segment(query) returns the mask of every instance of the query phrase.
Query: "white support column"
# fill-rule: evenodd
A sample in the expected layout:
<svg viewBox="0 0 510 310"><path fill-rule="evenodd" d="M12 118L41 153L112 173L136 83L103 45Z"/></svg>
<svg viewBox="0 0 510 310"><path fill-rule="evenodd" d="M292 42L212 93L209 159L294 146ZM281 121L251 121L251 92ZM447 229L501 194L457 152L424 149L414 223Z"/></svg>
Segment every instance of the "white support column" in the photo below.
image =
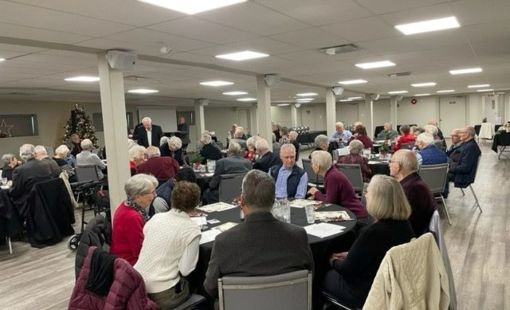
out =
<svg viewBox="0 0 510 310"><path fill-rule="evenodd" d="M250 131L252 136L257 136L259 133L258 125L257 120L257 105L255 102L250 108L249 110L250 114Z"/></svg>
<svg viewBox="0 0 510 310"><path fill-rule="evenodd" d="M335 125L336 121L336 97L332 89L333 88L326 88L325 92L326 102L326 127L327 135L331 137L336 130Z"/></svg>
<svg viewBox="0 0 510 310"><path fill-rule="evenodd" d="M504 119L502 120L503 124L506 124L506 122L510 121L510 94L506 94L505 96L504 94L504 109L505 113L504 115Z"/></svg>
<svg viewBox="0 0 510 310"><path fill-rule="evenodd" d="M204 106L208 105L209 101L206 99L196 99L194 103L195 113L195 120L196 128L197 140L200 140L202 134L205 130Z"/></svg>
<svg viewBox="0 0 510 310"><path fill-rule="evenodd" d="M291 120L291 125L292 127L296 127L298 126L297 113L297 109L295 104L291 104L290 106Z"/></svg>
<svg viewBox="0 0 510 310"><path fill-rule="evenodd" d="M108 185L111 211L113 215L116 208L126 197L124 190L124 185L126 181L130 176L126 130L127 126L126 112L124 92L124 84L123 73L119 71L111 69L108 64L105 53L98 53L98 68L100 80L100 93L106 151L108 162Z"/></svg>
<svg viewBox="0 0 510 310"><path fill-rule="evenodd" d="M374 106L373 108L374 102L374 101L371 97L369 100L369 104L368 108L369 112L369 121L367 125L366 124L366 128L368 135L368 136L372 137L373 140L374 136L373 138L374 130L374 116L373 111L374 113Z"/></svg>
<svg viewBox="0 0 510 310"><path fill-rule="evenodd" d="M392 96L390 99L390 120L393 125L393 128L396 130L398 122L398 102L395 96Z"/></svg>
<svg viewBox="0 0 510 310"><path fill-rule="evenodd" d="M264 75L257 75L257 120L259 128L259 135L264 138L269 142L270 149L272 150L272 134L271 111L271 107L270 88L266 85Z"/></svg>

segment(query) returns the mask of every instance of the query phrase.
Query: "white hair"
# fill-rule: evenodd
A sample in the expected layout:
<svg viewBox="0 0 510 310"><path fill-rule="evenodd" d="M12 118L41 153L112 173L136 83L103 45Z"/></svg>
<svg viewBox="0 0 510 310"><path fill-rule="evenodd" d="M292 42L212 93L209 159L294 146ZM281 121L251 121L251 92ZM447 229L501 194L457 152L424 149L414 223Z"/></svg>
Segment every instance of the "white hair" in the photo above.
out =
<svg viewBox="0 0 510 310"><path fill-rule="evenodd" d="M148 122L148 123L152 124L152 119L149 117L145 117L142 119L142 123Z"/></svg>
<svg viewBox="0 0 510 310"><path fill-rule="evenodd" d="M298 135L299 134L295 131L291 131L289 134L289 138L293 141L297 139Z"/></svg>
<svg viewBox="0 0 510 310"><path fill-rule="evenodd" d="M47 156L48 154L46 148L42 145L36 145L34 149L34 154L37 156Z"/></svg>
<svg viewBox="0 0 510 310"><path fill-rule="evenodd" d="M326 151L322 151L316 150L318 151L313 151L311 155L311 161L312 165L316 165L319 167L319 171L324 172L328 170L332 165L332 158L330 153Z"/></svg>
<svg viewBox="0 0 510 310"><path fill-rule="evenodd" d="M168 139L168 145L170 150L175 151L181 149L182 145L182 141L179 137L173 136L172 137Z"/></svg>
<svg viewBox="0 0 510 310"><path fill-rule="evenodd" d="M239 155L241 152L241 147L239 143L235 142L230 142L229 144L228 153L232 155Z"/></svg>
<svg viewBox="0 0 510 310"><path fill-rule="evenodd" d="M147 157L150 158L159 157L161 154L159 148L154 146L148 146L146 150Z"/></svg>
<svg viewBox="0 0 510 310"><path fill-rule="evenodd" d="M425 131L426 132L432 135L432 136L436 136L438 133L438 128L436 126L429 124L424 126L423 127L423 128Z"/></svg>
<svg viewBox="0 0 510 310"><path fill-rule="evenodd" d="M129 149L129 159L132 161L141 160L144 158L146 150L146 148L140 145L136 145Z"/></svg>
<svg viewBox="0 0 510 310"><path fill-rule="evenodd" d="M81 146L82 150L86 150L87 151L92 149L93 148L93 144L91 140L89 139L85 139L81 141Z"/></svg>
<svg viewBox="0 0 510 310"><path fill-rule="evenodd" d="M35 149L34 145L30 144L25 144L21 146L19 152L20 158L25 161L29 159L35 158L34 157L34 149Z"/></svg>
<svg viewBox="0 0 510 310"><path fill-rule="evenodd" d="M425 132L420 134L419 134L416 139L416 142L424 146L427 146L434 143L434 138L431 133Z"/></svg>
<svg viewBox="0 0 510 310"><path fill-rule="evenodd" d="M285 143L284 145L283 143L280 149L280 153L283 153L288 150L292 150L294 154L296 153L296 149L294 145L290 143Z"/></svg>
<svg viewBox="0 0 510 310"><path fill-rule="evenodd" d="M168 137L164 136L162 138L161 136L160 142L160 146L161 146L168 143L169 139Z"/></svg>
<svg viewBox="0 0 510 310"><path fill-rule="evenodd" d="M256 149L259 154L265 153L265 152L269 150L269 145L267 140L259 137L256 141L255 146Z"/></svg>
<svg viewBox="0 0 510 310"><path fill-rule="evenodd" d="M148 194L150 189L153 189L157 187L158 183L157 179L154 176L145 174L136 174L128 179L124 187L127 196L131 199L135 198L137 195L141 195Z"/></svg>
<svg viewBox="0 0 510 310"><path fill-rule="evenodd" d="M55 150L55 154L62 157L63 158L67 156L70 151L68 147L65 145L59 145Z"/></svg>
<svg viewBox="0 0 510 310"><path fill-rule="evenodd" d="M211 139L211 135L207 132L203 132L205 133L202 133L200 141L204 144L208 144L211 143L212 137Z"/></svg>

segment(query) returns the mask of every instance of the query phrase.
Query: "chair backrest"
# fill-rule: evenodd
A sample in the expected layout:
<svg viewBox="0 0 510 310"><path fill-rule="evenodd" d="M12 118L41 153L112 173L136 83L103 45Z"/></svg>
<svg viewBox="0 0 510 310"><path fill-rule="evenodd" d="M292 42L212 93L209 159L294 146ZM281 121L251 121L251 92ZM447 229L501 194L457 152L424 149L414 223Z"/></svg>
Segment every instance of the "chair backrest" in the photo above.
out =
<svg viewBox="0 0 510 310"><path fill-rule="evenodd" d="M221 175L219 186L219 201L222 202L231 203L236 198L241 195L242 181L246 173L240 173L238 174L229 174Z"/></svg>
<svg viewBox="0 0 510 310"><path fill-rule="evenodd" d="M345 175L350 182L356 192L363 192L364 184L360 165L358 164L337 164L337 168Z"/></svg>
<svg viewBox="0 0 510 310"><path fill-rule="evenodd" d="M322 185L324 182L324 178L313 171L311 163L311 160L306 158L302 158L302 163L304 171L307 173L309 182L314 184L317 185Z"/></svg>
<svg viewBox="0 0 510 310"><path fill-rule="evenodd" d="M95 165L80 165L75 168L77 179L79 182L86 181L99 181L100 179L97 173L97 169Z"/></svg>
<svg viewBox="0 0 510 310"><path fill-rule="evenodd" d="M415 144L415 142L410 142L408 143L403 143L400 145L400 149L405 149L412 150L414 148Z"/></svg>
<svg viewBox="0 0 510 310"><path fill-rule="evenodd" d="M312 306L312 275L307 269L273 276L247 277L223 277L218 280L219 298L219 310L241 309L245 310L268 309L291 310L310 310Z"/></svg>
<svg viewBox="0 0 510 310"><path fill-rule="evenodd" d="M444 189L447 178L448 168L448 163L443 164L431 165L422 165L418 173L422 179L427 185L430 191L434 194L443 193Z"/></svg>

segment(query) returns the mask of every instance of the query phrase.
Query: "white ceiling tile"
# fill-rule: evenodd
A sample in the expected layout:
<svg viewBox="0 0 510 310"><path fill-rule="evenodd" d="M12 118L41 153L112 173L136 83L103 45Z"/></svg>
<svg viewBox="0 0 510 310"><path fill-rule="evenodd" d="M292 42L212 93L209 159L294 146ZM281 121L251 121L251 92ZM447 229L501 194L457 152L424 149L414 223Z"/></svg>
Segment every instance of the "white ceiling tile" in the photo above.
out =
<svg viewBox="0 0 510 310"><path fill-rule="evenodd" d="M66 44L74 43L91 38L90 36L80 35L66 32L49 30L31 27L17 25L0 22L0 36L21 39L35 40L59 43L68 43Z"/></svg>
<svg viewBox="0 0 510 310"><path fill-rule="evenodd" d="M423 49L423 47L410 40L407 38L401 36L391 38L379 39L362 42L356 43L361 49L366 50L371 53L383 57L387 55L397 54L411 52L415 51L419 51Z"/></svg>
<svg viewBox="0 0 510 310"><path fill-rule="evenodd" d="M425 6L430 6L436 4L450 2L447 0L375 0L356 0L359 4L377 14L389 13L390 12L395 12L404 10L413 9Z"/></svg>
<svg viewBox="0 0 510 310"><path fill-rule="evenodd" d="M509 18L510 6L510 1L504 0L463 0L461 1L455 1L451 3L452 12L457 16L461 25L467 25L490 22L496 21Z"/></svg>
<svg viewBox="0 0 510 310"><path fill-rule="evenodd" d="M349 41L343 39L339 36L323 30L319 28L309 28L290 32L282 33L270 36L272 38L279 41L284 42L305 48L309 49L313 49L317 50L321 48L326 47L350 43Z"/></svg>
<svg viewBox="0 0 510 310"><path fill-rule="evenodd" d="M397 12L380 15L381 18L385 20L388 24L393 25L416 22L426 20L438 18L447 17L453 15L453 11L448 3L441 1L446 3L444 3L430 6L426 6L417 8L400 10ZM398 0L403 1L407 2L409 0ZM398 33L401 33L396 30Z"/></svg>
<svg viewBox="0 0 510 310"><path fill-rule="evenodd" d="M364 18L351 21L334 24L321 27L324 30L340 37L342 37L353 42L359 42L376 39L398 36L399 34L392 26L380 18L376 16L372 17Z"/></svg>

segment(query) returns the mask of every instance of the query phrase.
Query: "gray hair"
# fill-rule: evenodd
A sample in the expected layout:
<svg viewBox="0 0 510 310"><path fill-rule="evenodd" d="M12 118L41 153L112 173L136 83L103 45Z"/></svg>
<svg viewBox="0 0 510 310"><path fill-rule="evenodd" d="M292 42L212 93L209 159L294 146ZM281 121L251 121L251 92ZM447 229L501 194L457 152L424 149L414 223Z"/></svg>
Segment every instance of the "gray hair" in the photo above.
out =
<svg viewBox="0 0 510 310"><path fill-rule="evenodd" d="M16 158L14 154L8 153L9 154L5 154L2 156L2 160L6 166L7 165L11 162L9 161L11 161Z"/></svg>
<svg viewBox="0 0 510 310"><path fill-rule="evenodd" d="M246 145L247 147L251 147L256 148L256 143L259 138L260 137L254 136L251 137L246 140Z"/></svg>
<svg viewBox="0 0 510 310"><path fill-rule="evenodd" d="M85 139L81 141L81 146L82 150L84 150L88 151L92 149L93 148L93 144L91 140L89 139Z"/></svg>
<svg viewBox="0 0 510 310"><path fill-rule="evenodd" d="M30 144L25 144L20 147L20 149L19 154L21 159L24 161L34 158L34 149L35 149L34 145Z"/></svg>
<svg viewBox="0 0 510 310"><path fill-rule="evenodd" d="M403 171L407 173L411 173L417 171L418 171L418 162L416 157L416 153L411 150L403 149L399 150L393 154L391 161L397 163Z"/></svg>
<svg viewBox="0 0 510 310"><path fill-rule="evenodd" d="M249 209L255 212L271 211L275 198L275 184L272 177L260 170L251 170L244 176L242 184L242 196Z"/></svg>
<svg viewBox="0 0 510 310"><path fill-rule="evenodd" d="M330 153L326 151L316 150L318 151L313 151L311 155L311 161L312 165L317 165L319 169L320 172L324 172L328 170L332 165L332 158Z"/></svg>
<svg viewBox="0 0 510 310"><path fill-rule="evenodd" d="M140 160L144 158L145 156L146 148L140 145L136 145L129 149L129 159L133 161Z"/></svg>
<svg viewBox="0 0 510 310"><path fill-rule="evenodd" d="M425 131L426 132L432 135L432 136L436 136L438 133L438 128L436 126L429 124L424 126L423 127L423 128Z"/></svg>
<svg viewBox="0 0 510 310"><path fill-rule="evenodd" d="M159 148L151 145L152 146L147 147L146 152L148 158L160 157L161 155Z"/></svg>
<svg viewBox="0 0 510 310"><path fill-rule="evenodd" d="M289 134L290 141L291 140L293 141L297 139L298 135L299 134L295 131L291 131Z"/></svg>
<svg viewBox="0 0 510 310"><path fill-rule="evenodd" d="M339 122L335 123L335 127L336 126L343 128L344 128L344 124L342 122Z"/></svg>
<svg viewBox="0 0 510 310"><path fill-rule="evenodd" d="M360 154L364 148L364 144L360 141L355 139L356 140L352 140L349 144L349 148L350 154Z"/></svg>
<svg viewBox="0 0 510 310"><path fill-rule="evenodd" d="M314 142L319 148L322 145L329 145L329 139L326 135L320 134L319 136L318 134L314 140Z"/></svg>
<svg viewBox="0 0 510 310"><path fill-rule="evenodd" d="M145 117L142 119L142 123L147 122L151 124L152 124L152 119L149 117Z"/></svg>
<svg viewBox="0 0 510 310"><path fill-rule="evenodd" d="M207 132L203 132L205 133L202 133L200 141L204 144L210 144L212 139L210 134Z"/></svg>
<svg viewBox="0 0 510 310"><path fill-rule="evenodd" d="M151 188L155 189L158 185L157 179L153 176L145 174L136 174L128 179L125 184L124 188L125 192L129 199L133 199L138 195L142 195L150 193Z"/></svg>
<svg viewBox="0 0 510 310"><path fill-rule="evenodd" d="M234 138L235 138L239 139L243 137L244 133L244 128L242 127L237 127L234 133Z"/></svg>
<svg viewBox="0 0 510 310"><path fill-rule="evenodd" d="M286 144L282 144L280 149L280 153L282 153L287 150L291 150L295 153L294 154L296 153L296 149L294 145L290 143L284 143Z"/></svg>
<svg viewBox="0 0 510 310"><path fill-rule="evenodd" d="M34 155L37 156L48 156L47 150L45 146L41 145L36 145L34 149Z"/></svg>
<svg viewBox="0 0 510 310"><path fill-rule="evenodd" d="M475 131L474 127L470 126L467 126L465 129L469 136L471 137L475 137L476 135L476 129Z"/></svg>
<svg viewBox="0 0 510 310"><path fill-rule="evenodd" d="M161 146L168 143L169 139L168 137L164 136L162 137L161 137L159 145Z"/></svg>
<svg viewBox="0 0 510 310"><path fill-rule="evenodd" d="M267 140L259 137L256 142L255 145L255 147L258 153L261 154L262 154L269 150L269 145Z"/></svg>
<svg viewBox="0 0 510 310"><path fill-rule="evenodd" d="M175 151L181 149L182 145L182 141L179 137L173 136L172 137L168 139L168 146L170 150Z"/></svg>
<svg viewBox="0 0 510 310"><path fill-rule="evenodd" d="M241 151L241 147L239 143L235 142L230 142L229 144L228 153L231 155L240 155Z"/></svg>
<svg viewBox="0 0 510 310"><path fill-rule="evenodd" d="M65 145L59 145L55 150L55 154L62 157L62 158L66 157L69 153L70 152L69 148Z"/></svg>
<svg viewBox="0 0 510 310"><path fill-rule="evenodd" d="M434 138L432 134L428 132L424 132L424 133L419 134L416 139L416 143L420 145L427 146L434 143Z"/></svg>

